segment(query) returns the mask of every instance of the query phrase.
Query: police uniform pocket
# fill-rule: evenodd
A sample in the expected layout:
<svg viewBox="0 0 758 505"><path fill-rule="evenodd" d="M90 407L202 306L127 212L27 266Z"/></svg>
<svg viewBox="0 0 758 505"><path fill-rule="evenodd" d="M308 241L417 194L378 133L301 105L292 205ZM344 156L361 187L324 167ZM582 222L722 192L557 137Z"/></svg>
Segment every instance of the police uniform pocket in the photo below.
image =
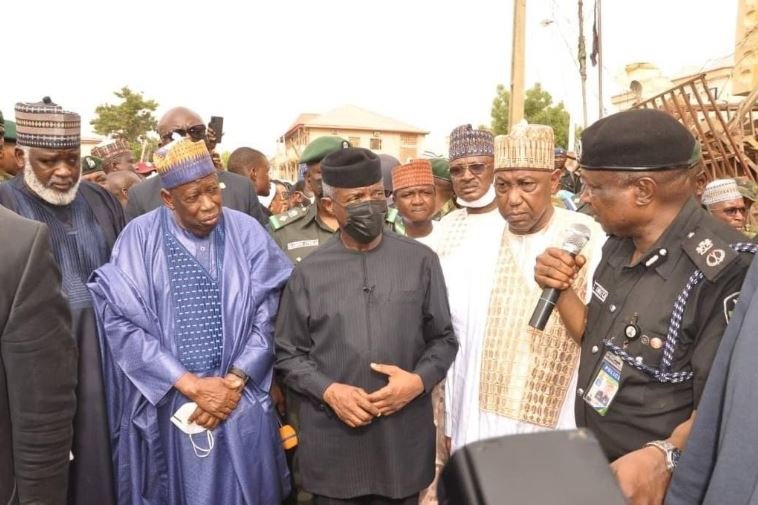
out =
<svg viewBox="0 0 758 505"><path fill-rule="evenodd" d="M660 366L663 353L663 348L665 344L665 335L661 335L653 332L647 332L643 329L639 338L629 344L627 351L638 360L641 358L642 363L648 367L657 368Z"/></svg>
<svg viewBox="0 0 758 505"><path fill-rule="evenodd" d="M659 334L645 331L642 327L637 338L627 340L627 344L624 348L630 361L624 362L620 391L615 401L616 404L637 408L645 406L650 384L657 382L650 369L657 369L660 365L663 353L663 345L665 338Z"/></svg>

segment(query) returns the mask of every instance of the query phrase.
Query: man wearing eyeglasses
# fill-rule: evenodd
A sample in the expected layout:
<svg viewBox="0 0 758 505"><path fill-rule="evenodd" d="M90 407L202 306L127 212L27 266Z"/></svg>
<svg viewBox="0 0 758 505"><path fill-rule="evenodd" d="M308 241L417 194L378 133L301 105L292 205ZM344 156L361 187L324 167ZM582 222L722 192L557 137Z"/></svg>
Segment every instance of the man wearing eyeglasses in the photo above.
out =
<svg viewBox="0 0 758 505"><path fill-rule="evenodd" d="M492 274L495 270L500 242L505 223L498 211L494 186L494 138L490 131L472 129L471 125L462 125L451 131L449 151L449 172L457 203L461 208L451 212L439 222L440 234L436 247L445 277L454 330L459 339L463 356L472 341L480 341L484 338L492 279ZM452 424L449 416L445 423L446 437L451 437L453 432L465 428ZM464 381L462 377L456 383L464 388ZM456 396L462 391L445 391Z"/></svg>
<svg viewBox="0 0 758 505"><path fill-rule="evenodd" d="M734 179L718 179L709 183L706 187L702 197L702 204L706 206L708 210L713 216L739 231L744 231L747 223L747 218L749 210L736 182Z"/></svg>
<svg viewBox="0 0 758 505"><path fill-rule="evenodd" d="M219 181L222 192L223 206L248 214L265 226L266 222L255 189L250 181L245 177L225 171L218 171ZM185 107L177 107L170 110L159 120L157 129L160 137L160 145L164 146L177 138L188 137L195 141L208 141L208 131L200 116L193 111ZM129 191L128 200L125 211L127 220L131 220L161 206L160 185L158 178L150 178L132 187Z"/></svg>

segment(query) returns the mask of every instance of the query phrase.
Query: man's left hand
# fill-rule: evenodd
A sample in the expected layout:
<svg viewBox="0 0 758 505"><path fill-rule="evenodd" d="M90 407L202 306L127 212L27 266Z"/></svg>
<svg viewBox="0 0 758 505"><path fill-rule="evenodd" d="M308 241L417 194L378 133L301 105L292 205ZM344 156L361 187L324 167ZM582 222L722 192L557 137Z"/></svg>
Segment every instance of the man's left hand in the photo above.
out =
<svg viewBox="0 0 758 505"><path fill-rule="evenodd" d="M611 468L617 479L623 494L630 505L662 505L671 477L671 473L667 468L664 453L655 447L646 447L630 453L618 459L611 464Z"/></svg>
<svg viewBox="0 0 758 505"><path fill-rule="evenodd" d="M371 403L380 411L381 415L390 415L400 410L411 401L424 391L423 383L419 375L404 370L394 365L378 364L371 363L372 370L388 376L389 380L386 386L370 394L368 398Z"/></svg>
<svg viewBox="0 0 758 505"><path fill-rule="evenodd" d="M189 419L190 422L194 422L199 425L211 431L217 427L222 420L205 411L198 406Z"/></svg>

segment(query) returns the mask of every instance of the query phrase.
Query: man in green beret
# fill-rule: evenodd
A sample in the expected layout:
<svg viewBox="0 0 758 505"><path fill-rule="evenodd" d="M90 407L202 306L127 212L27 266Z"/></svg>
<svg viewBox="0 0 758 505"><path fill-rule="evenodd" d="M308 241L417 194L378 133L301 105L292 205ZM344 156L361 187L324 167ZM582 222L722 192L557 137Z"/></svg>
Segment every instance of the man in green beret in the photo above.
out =
<svg viewBox="0 0 758 505"><path fill-rule="evenodd" d="M385 229L392 231L405 236L406 232L403 220L399 213L394 201L394 193L392 172L394 168L400 165L400 161L392 155L384 154L378 154L381 163L382 179L385 190L385 196L387 200L388 208L385 220Z"/></svg>
<svg viewBox="0 0 758 505"><path fill-rule="evenodd" d="M439 220L457 208L455 204L455 196L452 184L449 161L443 157L438 157L429 159L432 166L432 170L434 178L435 192L435 211L434 220Z"/></svg>
<svg viewBox="0 0 758 505"><path fill-rule="evenodd" d="M306 207L294 208L280 214L271 216L269 222L273 238L293 263L298 263L333 235L337 229L338 225L335 217L325 209L321 201L323 195L321 177L321 161L329 154L350 146L349 142L340 137L332 136L318 137L306 147L299 162L307 164L306 187L311 187L315 200L314 204Z"/></svg>
<svg viewBox="0 0 758 505"><path fill-rule="evenodd" d="M13 178L18 173L19 169L14 153L16 144L16 131L15 122L2 119L4 118L0 110L0 183L4 182Z"/></svg>
<svg viewBox="0 0 758 505"><path fill-rule="evenodd" d="M82 157L81 165L82 179L99 185L107 189L107 177L102 167L103 165L101 159L97 157L88 155Z"/></svg>

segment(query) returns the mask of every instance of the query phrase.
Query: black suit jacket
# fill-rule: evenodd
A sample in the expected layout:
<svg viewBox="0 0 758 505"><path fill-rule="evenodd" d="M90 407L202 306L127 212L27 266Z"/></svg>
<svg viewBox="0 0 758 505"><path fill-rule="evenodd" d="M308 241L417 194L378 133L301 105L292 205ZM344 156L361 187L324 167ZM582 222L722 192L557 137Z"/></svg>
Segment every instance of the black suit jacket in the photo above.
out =
<svg viewBox="0 0 758 505"><path fill-rule="evenodd" d="M72 424L76 403L75 396L77 352L71 330L71 315L61 289L61 277L51 251L47 227L43 224L21 218L0 205L0 256L2 263L0 270L0 503L25 504L66 505L69 461L73 432Z"/></svg>
<svg viewBox="0 0 758 505"><path fill-rule="evenodd" d="M219 183L223 183L222 194L224 206L247 214L259 221L264 227L268 223L263 213L254 187L248 178L226 171L218 171ZM151 211L163 205L160 195L160 176L155 176L131 187L128 193L128 200L125 211L127 222L141 215Z"/></svg>

